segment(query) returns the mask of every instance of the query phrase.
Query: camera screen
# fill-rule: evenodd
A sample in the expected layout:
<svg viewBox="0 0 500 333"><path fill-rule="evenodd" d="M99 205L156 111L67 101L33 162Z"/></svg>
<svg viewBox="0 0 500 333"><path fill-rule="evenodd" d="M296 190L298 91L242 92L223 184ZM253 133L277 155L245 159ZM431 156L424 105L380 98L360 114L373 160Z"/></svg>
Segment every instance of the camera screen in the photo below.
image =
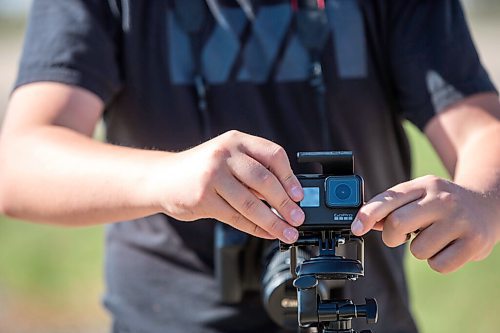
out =
<svg viewBox="0 0 500 333"><path fill-rule="evenodd" d="M302 201L300 203L300 207L320 207L320 189L317 187L304 187L303 189L304 193L304 197Z"/></svg>
<svg viewBox="0 0 500 333"><path fill-rule="evenodd" d="M326 179L326 205L329 207L358 207L361 203L361 184L359 179L355 176L331 176Z"/></svg>

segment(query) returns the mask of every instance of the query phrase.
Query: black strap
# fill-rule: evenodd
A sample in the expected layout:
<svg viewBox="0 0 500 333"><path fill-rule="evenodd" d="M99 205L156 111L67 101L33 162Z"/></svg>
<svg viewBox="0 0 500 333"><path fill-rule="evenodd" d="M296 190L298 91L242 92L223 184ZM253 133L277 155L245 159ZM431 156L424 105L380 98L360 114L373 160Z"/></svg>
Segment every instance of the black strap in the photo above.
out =
<svg viewBox="0 0 500 333"><path fill-rule="evenodd" d="M205 1L197 0L175 0L175 5L174 9L176 18L179 25L189 35L192 56L194 61L194 79L195 89L198 101L198 108L200 115L200 127L202 128L204 139L209 139L211 136L211 127L209 114L208 110L207 95L208 86L203 76L202 51L202 32L208 21L208 9Z"/></svg>
<svg viewBox="0 0 500 333"><path fill-rule="evenodd" d="M113 14L114 19L120 21L121 19L121 13L122 11L121 6L121 2L117 0L108 0L108 5L112 14Z"/></svg>
<svg viewBox="0 0 500 333"><path fill-rule="evenodd" d="M310 85L314 89L316 97L316 106L320 116L323 150L331 150L331 135L328 123L326 104L326 87L324 83L323 70L321 63L321 54L329 34L328 22L324 8L320 6L318 0L298 0L296 10L296 23L299 40L309 52L311 60L310 77ZM195 89L198 99L198 107L201 125L205 139L210 139L211 128L207 102L207 94L208 86L203 76L203 66L201 57L202 49L202 32L208 16L209 10L205 1L195 0L174 0L174 9L176 18L181 28L189 35L194 64L194 79ZM248 22L242 39L249 38L252 25ZM236 61L231 74L234 75L234 69L238 67L240 61Z"/></svg>
<svg viewBox="0 0 500 333"><path fill-rule="evenodd" d="M252 35L252 21L247 20L244 27L242 32L239 37L239 42L241 46L237 54L236 58L232 67L230 71L229 77L230 81L236 81L244 61L244 55L245 47L250 39ZM258 7L255 9L258 10Z"/></svg>
<svg viewBox="0 0 500 333"><path fill-rule="evenodd" d="M307 0L297 1L296 16L296 23L299 40L308 51L311 59L310 78L310 86L315 90L316 105L320 118L323 150L331 150L331 136L327 114L326 101L326 88L324 80L323 68L321 62L321 53L327 40L329 34L329 30L327 18L325 10L320 6L318 1Z"/></svg>

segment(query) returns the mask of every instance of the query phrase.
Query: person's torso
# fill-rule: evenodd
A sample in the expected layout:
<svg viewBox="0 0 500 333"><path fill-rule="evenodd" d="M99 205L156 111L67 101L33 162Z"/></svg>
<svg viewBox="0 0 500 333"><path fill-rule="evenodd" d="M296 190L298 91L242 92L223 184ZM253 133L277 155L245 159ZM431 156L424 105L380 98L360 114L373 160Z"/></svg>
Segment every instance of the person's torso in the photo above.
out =
<svg viewBox="0 0 500 333"><path fill-rule="evenodd" d="M187 149L203 141L204 124L198 105L199 100L194 83L197 74L206 82L207 94L206 100L211 137L235 129L272 140L286 148L295 172L305 172L294 161L295 152L323 150L321 126L325 120L328 124L330 140L328 149L354 151L357 171L366 181L367 198L409 177L409 153L397 110L392 107L391 90L385 77L384 41L385 21L376 12L385 8L380 3L349 0L325 1L328 35L321 50L320 56L326 90L324 100L326 117L322 117L318 110L317 92L311 85L311 56L297 28L296 14L289 1L253 1L251 13L243 11L236 1L206 1L218 5L209 11L200 36L200 46L194 47L189 33L184 29L174 10L174 1L142 0L121 1L121 14L116 23L121 26L116 36L123 88L105 112L108 142L122 145L176 151ZM106 303L116 317L135 317L127 311L137 306L146 307L152 316L162 322L197 323L208 331L229 327L241 317L244 307L227 308L218 303L213 277L213 222L182 223L159 215L115 225L108 229L107 271L109 288ZM390 250L385 248L377 234L370 234L367 242L366 277L348 287L350 296L359 301L364 297L376 297L381 304L382 332L413 332L414 325L408 312L406 290L402 268L403 249ZM123 249L131 254L125 259L120 254ZM189 307L198 314L187 315ZM400 323L389 322L400 316ZM143 285L136 280L147 281L148 286ZM176 304L187 308L175 310ZM177 300L165 301L169 296Z"/></svg>

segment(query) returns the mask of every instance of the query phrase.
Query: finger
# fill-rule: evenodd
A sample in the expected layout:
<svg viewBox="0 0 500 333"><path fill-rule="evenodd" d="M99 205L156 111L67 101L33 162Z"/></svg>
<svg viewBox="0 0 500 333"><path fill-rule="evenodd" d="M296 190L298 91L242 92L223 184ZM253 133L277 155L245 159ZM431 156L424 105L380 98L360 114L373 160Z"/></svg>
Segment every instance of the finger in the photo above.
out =
<svg viewBox="0 0 500 333"><path fill-rule="evenodd" d="M487 258L490 254L492 250L493 249L489 247L485 247L484 249L480 251L475 255L473 256L471 260L474 261L481 261Z"/></svg>
<svg viewBox="0 0 500 333"><path fill-rule="evenodd" d="M416 184L410 182L406 182L395 186L392 188L374 197L360 209L354 222L351 227L353 234L360 236L371 230L376 223L383 220L392 212L398 208L422 197L425 193L425 188Z"/></svg>
<svg viewBox="0 0 500 333"><path fill-rule="evenodd" d="M288 194L296 203L303 199L304 194L300 183L292 171L286 151L280 146L268 140L254 136L249 136L248 140L248 144L244 145L244 152L262 164L272 172L280 182Z"/></svg>
<svg viewBox="0 0 500 333"><path fill-rule="evenodd" d="M223 177L216 188L217 193L230 205L252 223L263 229L272 236L281 240L287 243L294 243L298 237L298 231L273 213L269 207L268 207L254 195L246 187L233 177Z"/></svg>
<svg viewBox="0 0 500 333"><path fill-rule="evenodd" d="M410 252L418 259L425 260L433 257L453 242L459 238L462 233L458 228L450 228L449 224L438 221L431 225L425 229L420 231L418 235L414 238L410 245Z"/></svg>
<svg viewBox="0 0 500 333"><path fill-rule="evenodd" d="M261 200L265 200L265 199L263 195L259 193L255 190L251 188L248 189L255 195L255 196Z"/></svg>
<svg viewBox="0 0 500 333"><path fill-rule="evenodd" d="M384 220L377 222L372 228L372 230L383 231L383 227L385 222L385 220Z"/></svg>
<svg viewBox="0 0 500 333"><path fill-rule="evenodd" d="M472 258L474 251L474 243L461 239L454 242L447 247L436 255L429 259L428 263L431 268L437 272L445 274L453 272L457 270L466 264Z"/></svg>
<svg viewBox="0 0 500 333"><path fill-rule="evenodd" d="M304 222L305 216L304 212L300 208L289 196L285 191L282 185L273 173L272 173L261 164L247 155L243 155L237 162L227 161L233 175L252 190L262 196L266 202L276 209L283 218L292 225L299 226Z"/></svg>
<svg viewBox="0 0 500 333"><path fill-rule="evenodd" d="M266 239L275 239L277 238L271 235L263 229L258 226L250 221L226 202L223 198L219 196L219 200L217 200L210 205L217 214L216 219L229 225L239 230L252 235L258 237Z"/></svg>
<svg viewBox="0 0 500 333"><path fill-rule="evenodd" d="M443 210L439 201L434 198L428 197L423 198L423 199L411 202L398 208L390 213L385 219L383 226L383 232L382 236L385 244L390 247L395 247L404 244L408 239L408 235L418 230L422 230L426 228L435 221L443 217Z"/></svg>

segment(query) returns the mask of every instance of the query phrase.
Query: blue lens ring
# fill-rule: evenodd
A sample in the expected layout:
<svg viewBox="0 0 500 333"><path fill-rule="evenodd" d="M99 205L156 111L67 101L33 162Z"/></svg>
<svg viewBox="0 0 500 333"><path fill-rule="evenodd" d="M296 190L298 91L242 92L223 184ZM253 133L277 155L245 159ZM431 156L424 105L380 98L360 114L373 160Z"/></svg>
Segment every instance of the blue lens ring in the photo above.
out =
<svg viewBox="0 0 500 333"><path fill-rule="evenodd" d="M354 175L350 176L330 176L325 179L325 199L327 207L358 207L361 203L361 179L357 176Z"/></svg>

